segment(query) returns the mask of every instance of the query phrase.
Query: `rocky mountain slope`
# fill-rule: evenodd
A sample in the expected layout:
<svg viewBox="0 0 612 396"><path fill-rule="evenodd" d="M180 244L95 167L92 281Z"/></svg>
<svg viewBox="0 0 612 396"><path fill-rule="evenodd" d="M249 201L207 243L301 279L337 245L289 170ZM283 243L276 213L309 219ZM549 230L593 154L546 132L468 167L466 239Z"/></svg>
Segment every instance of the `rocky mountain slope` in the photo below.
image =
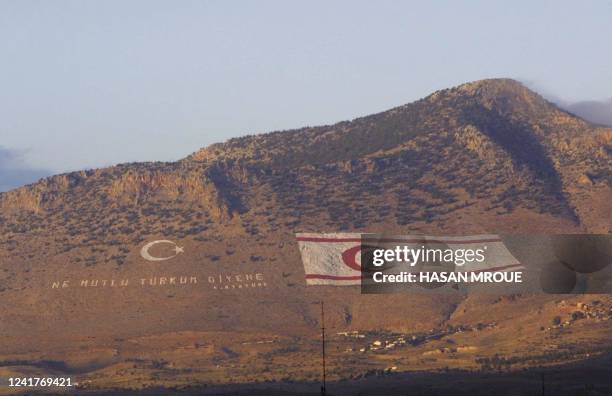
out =
<svg viewBox="0 0 612 396"><path fill-rule="evenodd" d="M205 338L212 349L185 352L190 358L231 359L233 355L218 345L231 342L218 333L264 334L276 337L311 337L317 334L318 308L312 304L322 298L328 302L331 328L342 330L426 331L463 320L472 324L496 316L502 336L529 315L535 318L524 336L536 345L542 344L538 331L559 310L553 298L541 297L530 300L533 312L525 313L522 301L457 300L449 297L401 296L361 296L357 288L306 287L294 235L295 231L332 232L336 231L453 234L504 232L603 233L612 232L612 130L594 126L558 108L515 81L502 79L478 81L436 92L424 99L380 113L331 125L242 137L206 147L176 163L134 163L55 176L0 195L0 327L0 362L54 360L74 365L84 372L118 364L142 355L134 345L140 342L154 348L137 337L168 335L159 345L179 339ZM76 288L82 280L144 279L175 276L198 276L199 287ZM185 250L172 261L158 263L144 262L138 251L148 240L173 240ZM248 290L221 290L209 277L262 276L261 284ZM609 333L610 327L600 325L584 332L594 339ZM95 359L79 358L79 348L100 350ZM64 289L51 286L66 279L73 283ZM186 337L182 331L200 332Z"/></svg>

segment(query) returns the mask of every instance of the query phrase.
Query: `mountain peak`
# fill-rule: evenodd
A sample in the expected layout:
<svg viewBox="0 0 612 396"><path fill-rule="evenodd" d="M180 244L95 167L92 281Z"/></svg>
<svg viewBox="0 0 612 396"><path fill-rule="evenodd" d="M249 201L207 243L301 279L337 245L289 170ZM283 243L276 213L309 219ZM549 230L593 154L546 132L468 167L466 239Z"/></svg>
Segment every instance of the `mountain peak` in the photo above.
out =
<svg viewBox="0 0 612 396"><path fill-rule="evenodd" d="M536 115L542 115L545 111L557 110L556 106L550 103L540 95L528 88L520 82L516 80L508 78L496 78L492 79L486 79L465 83L455 87L437 92L428 97L430 103L441 97L450 96L451 98L474 101L488 110L494 110L500 114L516 113Z"/></svg>
<svg viewBox="0 0 612 396"><path fill-rule="evenodd" d="M489 99L498 98L513 98L517 100L533 101L534 100L546 102L543 97L528 88L520 82L513 79L500 78L498 79L488 79L480 80L463 84L458 87L458 90L465 93Z"/></svg>
<svg viewBox="0 0 612 396"><path fill-rule="evenodd" d="M484 79L467 82L450 88L447 88L434 92L426 98L437 97L445 93L466 96L484 96L489 97L515 95L534 95L539 96L538 94L532 91L520 82L516 80L508 78L494 78L490 79Z"/></svg>
<svg viewBox="0 0 612 396"><path fill-rule="evenodd" d="M493 78L489 79L485 79L477 80L465 83L458 86L457 88L462 89L467 91L471 91L481 89L493 89L501 91L503 90L507 91L512 90L522 90L527 89L521 82L514 79L508 78Z"/></svg>
<svg viewBox="0 0 612 396"><path fill-rule="evenodd" d="M185 161L201 161L207 163L231 160L287 167L353 160L375 153L401 147L419 136L434 134L469 126L475 126L501 139L511 139L516 147L521 147L528 141L538 142L543 131L557 131L561 128L567 132L575 129L588 127L583 121L563 111L518 81L507 78L494 78L475 81L438 91L420 100L379 113L330 125L303 128L238 138L203 148L186 158Z"/></svg>

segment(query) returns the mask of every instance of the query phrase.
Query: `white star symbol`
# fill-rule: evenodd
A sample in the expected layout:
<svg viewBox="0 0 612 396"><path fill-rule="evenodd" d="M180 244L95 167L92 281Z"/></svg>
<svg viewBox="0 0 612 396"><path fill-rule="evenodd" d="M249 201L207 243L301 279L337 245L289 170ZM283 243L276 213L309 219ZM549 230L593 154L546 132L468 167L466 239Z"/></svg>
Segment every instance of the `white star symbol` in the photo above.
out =
<svg viewBox="0 0 612 396"><path fill-rule="evenodd" d="M183 247L179 247L177 244L174 249L175 253L176 254L178 255L180 253L184 253L184 249Z"/></svg>

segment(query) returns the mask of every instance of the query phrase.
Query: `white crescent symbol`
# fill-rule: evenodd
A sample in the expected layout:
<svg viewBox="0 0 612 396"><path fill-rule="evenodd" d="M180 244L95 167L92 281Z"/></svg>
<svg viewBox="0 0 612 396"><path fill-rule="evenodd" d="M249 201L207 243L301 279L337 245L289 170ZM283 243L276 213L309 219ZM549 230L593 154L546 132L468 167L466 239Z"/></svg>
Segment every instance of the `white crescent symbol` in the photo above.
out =
<svg viewBox="0 0 612 396"><path fill-rule="evenodd" d="M180 253L184 252L183 248L178 246L175 242L167 240L158 240L148 243L141 248L140 254L142 258L148 261L163 261L171 259L175 257ZM171 256L167 257L157 257L153 256L149 253L149 249L155 245L164 243L175 245L175 254Z"/></svg>

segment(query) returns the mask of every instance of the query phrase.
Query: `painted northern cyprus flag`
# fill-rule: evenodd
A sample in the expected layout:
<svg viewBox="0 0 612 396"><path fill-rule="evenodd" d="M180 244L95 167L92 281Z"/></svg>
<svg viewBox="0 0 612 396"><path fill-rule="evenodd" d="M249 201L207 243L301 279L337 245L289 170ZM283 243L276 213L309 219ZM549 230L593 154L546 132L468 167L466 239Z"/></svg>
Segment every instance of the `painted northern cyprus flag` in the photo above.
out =
<svg viewBox="0 0 612 396"><path fill-rule="evenodd" d="M361 234L349 233L315 234L311 233L301 233L296 235L305 271L307 285L359 285L361 281L361 265L360 261L361 239Z"/></svg>
<svg viewBox="0 0 612 396"><path fill-rule="evenodd" d="M396 236L385 236L369 234L343 233L318 234L313 233L298 233L296 237L304 266L307 285L359 285L362 279L361 262L361 252L362 246L373 245L381 248L392 249L398 246L406 246L413 249L441 249L456 252L460 250L484 248L486 252L486 260L482 262L474 262L456 267L457 271L481 272L486 271L512 271L524 268L507 248L499 235L479 235L452 237L416 235Z"/></svg>

